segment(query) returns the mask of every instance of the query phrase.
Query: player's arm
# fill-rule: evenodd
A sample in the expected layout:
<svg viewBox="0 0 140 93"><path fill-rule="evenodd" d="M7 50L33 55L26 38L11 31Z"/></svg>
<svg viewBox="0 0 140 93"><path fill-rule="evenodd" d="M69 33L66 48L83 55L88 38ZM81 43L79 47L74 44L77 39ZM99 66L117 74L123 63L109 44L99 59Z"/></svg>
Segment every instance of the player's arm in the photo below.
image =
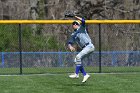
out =
<svg viewBox="0 0 140 93"><path fill-rule="evenodd" d="M68 42L68 47L70 50L71 51L75 51L75 48L72 46L74 42L74 37L72 35L71 37L68 41L67 44Z"/></svg>
<svg viewBox="0 0 140 93"><path fill-rule="evenodd" d="M73 16L76 18L81 21L82 24L80 25L85 26L85 19L77 16Z"/></svg>
<svg viewBox="0 0 140 93"><path fill-rule="evenodd" d="M74 17L81 21L83 19L81 17L75 16Z"/></svg>

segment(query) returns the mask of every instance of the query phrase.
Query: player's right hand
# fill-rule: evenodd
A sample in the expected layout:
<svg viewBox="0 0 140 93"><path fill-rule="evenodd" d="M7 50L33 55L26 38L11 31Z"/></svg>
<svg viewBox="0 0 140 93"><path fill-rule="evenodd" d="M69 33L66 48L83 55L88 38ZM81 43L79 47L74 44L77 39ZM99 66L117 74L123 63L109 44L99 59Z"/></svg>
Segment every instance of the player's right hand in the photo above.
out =
<svg viewBox="0 0 140 93"><path fill-rule="evenodd" d="M69 46L70 51L72 51L72 52L76 50L73 46Z"/></svg>

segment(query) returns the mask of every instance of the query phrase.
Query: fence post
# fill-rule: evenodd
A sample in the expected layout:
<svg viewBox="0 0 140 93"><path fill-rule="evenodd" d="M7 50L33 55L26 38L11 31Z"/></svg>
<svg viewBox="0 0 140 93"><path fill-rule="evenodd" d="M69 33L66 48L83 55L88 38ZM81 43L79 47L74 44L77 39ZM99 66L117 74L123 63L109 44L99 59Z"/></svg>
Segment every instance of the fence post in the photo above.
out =
<svg viewBox="0 0 140 93"><path fill-rule="evenodd" d="M62 67L63 66L62 57L62 52L58 52L58 54L59 60L58 58L59 67Z"/></svg>
<svg viewBox="0 0 140 93"><path fill-rule="evenodd" d="M19 55L20 67L20 74L22 74L22 32L21 27L22 29L21 24L19 24Z"/></svg>
<svg viewBox="0 0 140 93"><path fill-rule="evenodd" d="M4 52L2 52L2 66L4 69L4 62L5 64L4 59Z"/></svg>
<svg viewBox="0 0 140 93"><path fill-rule="evenodd" d="M103 72L102 71L101 66L101 24L99 24L99 73Z"/></svg>
<svg viewBox="0 0 140 93"><path fill-rule="evenodd" d="M117 62L116 53L114 50L112 53L112 66L115 66Z"/></svg>

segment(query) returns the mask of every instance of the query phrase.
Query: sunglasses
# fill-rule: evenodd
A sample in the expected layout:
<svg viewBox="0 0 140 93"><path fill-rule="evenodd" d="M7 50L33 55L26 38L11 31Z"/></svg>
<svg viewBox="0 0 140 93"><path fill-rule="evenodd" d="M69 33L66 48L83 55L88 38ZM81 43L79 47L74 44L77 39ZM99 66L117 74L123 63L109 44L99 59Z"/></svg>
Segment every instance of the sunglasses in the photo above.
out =
<svg viewBox="0 0 140 93"><path fill-rule="evenodd" d="M79 23L75 22L73 22L72 25L81 25Z"/></svg>

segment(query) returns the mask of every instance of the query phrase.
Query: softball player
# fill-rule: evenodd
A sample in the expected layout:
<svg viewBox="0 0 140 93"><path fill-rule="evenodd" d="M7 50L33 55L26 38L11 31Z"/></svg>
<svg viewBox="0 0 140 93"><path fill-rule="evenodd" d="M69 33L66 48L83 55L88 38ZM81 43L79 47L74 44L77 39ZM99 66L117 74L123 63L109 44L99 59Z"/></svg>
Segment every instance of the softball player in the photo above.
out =
<svg viewBox="0 0 140 93"><path fill-rule="evenodd" d="M85 55L89 54L94 51L94 46L91 41L91 40L86 30L85 21L83 18L77 16L73 16L76 18L81 21L81 25L78 21L74 21L72 24L72 28L73 26L74 31L71 35L70 39L68 41L68 47L71 51L75 51L75 49L72 45L74 44L72 43L77 43L78 45L82 50L82 51L77 54L74 60L76 66L75 71L75 73L71 75L68 76L71 78L79 78L79 71L81 71L81 73L82 73L84 77L82 83L83 81L83 83L87 81L90 76L90 75L86 73L83 66L82 65L81 59L84 57L85 57Z"/></svg>

